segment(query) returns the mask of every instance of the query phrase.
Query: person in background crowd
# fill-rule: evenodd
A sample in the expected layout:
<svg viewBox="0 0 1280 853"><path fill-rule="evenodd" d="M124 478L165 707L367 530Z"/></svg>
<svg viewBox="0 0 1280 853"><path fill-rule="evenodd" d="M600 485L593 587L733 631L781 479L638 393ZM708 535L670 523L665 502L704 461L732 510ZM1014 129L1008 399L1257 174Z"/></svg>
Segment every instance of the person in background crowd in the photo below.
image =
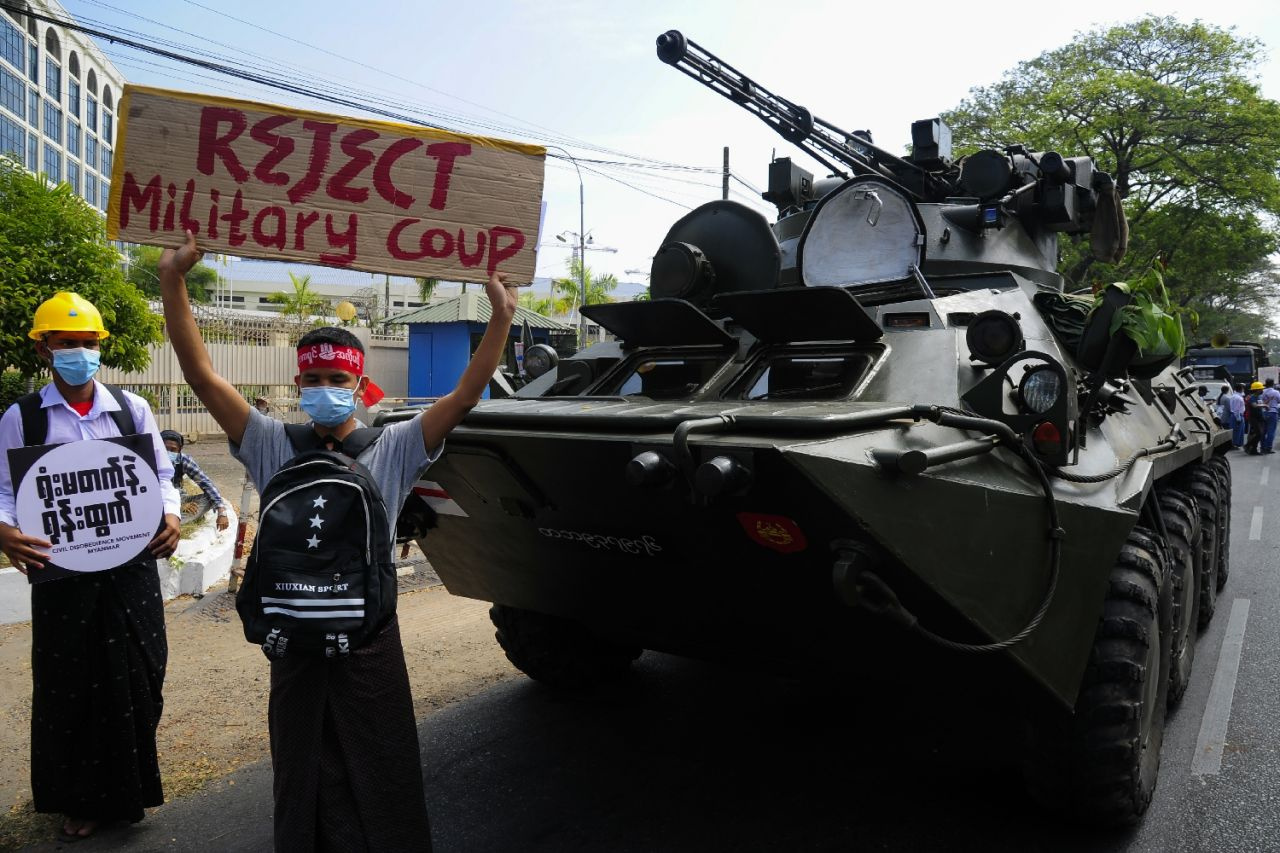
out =
<svg viewBox="0 0 1280 853"><path fill-rule="evenodd" d="M266 397L259 396L255 398L254 406L257 411L264 415L270 416L271 405L269 401Z"/></svg>
<svg viewBox="0 0 1280 853"><path fill-rule="evenodd" d="M1224 384L1221 388L1214 405L1215 413L1220 423L1227 429L1232 429L1232 416L1229 403L1232 393L1230 385Z"/></svg>
<svg viewBox="0 0 1280 853"><path fill-rule="evenodd" d="M1244 392L1246 387L1242 384L1237 384L1233 390L1229 401L1229 405L1232 418L1233 442L1233 449L1240 449L1244 447L1247 429L1246 404Z"/></svg>
<svg viewBox="0 0 1280 853"><path fill-rule="evenodd" d="M229 525L227 506L215 485L191 456L182 452L185 441L181 433L175 430L164 430L160 433L174 469L173 484L181 494L184 475L190 478L208 498L216 511L216 526L219 531L226 530Z"/></svg>
<svg viewBox="0 0 1280 853"><path fill-rule="evenodd" d="M1261 445L1263 454L1271 454L1277 427L1277 420L1280 415L1280 389L1275 388L1275 381L1269 377L1266 381L1260 398L1264 408L1264 433Z"/></svg>
<svg viewBox="0 0 1280 853"><path fill-rule="evenodd" d="M164 524L148 546L148 557L114 569L33 583L31 588L32 622L31 784L35 811L65 814L60 831L65 842L92 836L102 822L143 820L145 808L164 804L156 743L167 657L163 604L155 559L171 556L179 543L179 496L172 484L173 469L149 405L142 397L95 382L102 340L110 336L96 307L78 294L61 291L37 307L30 335L40 358L51 367L52 381L40 390L35 401L48 416L45 437L32 443L24 433L21 399L0 417L0 549L22 574L42 572L51 542L19 531L7 450L27 444L63 443L121 435L124 408L136 433L152 437L164 511Z"/></svg>
<svg viewBox="0 0 1280 853"><path fill-rule="evenodd" d="M1260 398L1265 385L1261 382L1254 381L1251 385L1246 400L1246 407L1248 422L1248 437L1246 443L1246 452L1250 455L1258 455L1265 431L1265 406Z"/></svg>

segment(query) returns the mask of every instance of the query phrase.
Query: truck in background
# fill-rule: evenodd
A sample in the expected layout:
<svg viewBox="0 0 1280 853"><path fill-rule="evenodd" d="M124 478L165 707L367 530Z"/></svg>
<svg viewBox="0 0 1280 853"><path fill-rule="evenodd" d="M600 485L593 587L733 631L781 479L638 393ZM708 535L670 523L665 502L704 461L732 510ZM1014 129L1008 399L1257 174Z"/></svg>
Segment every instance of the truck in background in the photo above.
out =
<svg viewBox="0 0 1280 853"><path fill-rule="evenodd" d="M1188 347L1182 361L1182 367L1193 367L1193 374L1199 380L1200 374L1194 369L1222 365L1231 374L1232 383L1249 385L1253 382L1260 381L1260 370L1270 367L1267 351L1261 343L1246 341L1227 341L1216 339L1209 342L1198 343ZM1273 378L1280 382L1280 374L1272 374ZM1204 379L1211 379L1211 375L1205 375Z"/></svg>

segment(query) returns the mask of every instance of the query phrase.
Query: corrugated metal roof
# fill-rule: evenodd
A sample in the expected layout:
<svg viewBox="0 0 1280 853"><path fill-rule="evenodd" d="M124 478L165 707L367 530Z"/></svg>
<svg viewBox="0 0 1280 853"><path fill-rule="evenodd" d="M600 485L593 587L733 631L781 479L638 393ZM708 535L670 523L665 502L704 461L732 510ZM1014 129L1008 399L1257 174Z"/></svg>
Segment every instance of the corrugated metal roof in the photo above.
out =
<svg viewBox="0 0 1280 853"><path fill-rule="evenodd" d="M447 300L390 317L387 322L398 324L471 322L487 323L492 315L492 308L485 293L468 292ZM527 321L531 328L572 331L572 326L544 316L522 307L517 307L513 325L520 325Z"/></svg>

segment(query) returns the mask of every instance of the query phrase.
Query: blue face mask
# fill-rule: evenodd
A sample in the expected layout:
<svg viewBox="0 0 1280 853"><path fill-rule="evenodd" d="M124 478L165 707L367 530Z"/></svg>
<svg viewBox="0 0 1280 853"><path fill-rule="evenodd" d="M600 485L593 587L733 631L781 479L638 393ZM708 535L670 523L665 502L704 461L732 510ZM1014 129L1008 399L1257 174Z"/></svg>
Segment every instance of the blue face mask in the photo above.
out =
<svg viewBox="0 0 1280 853"><path fill-rule="evenodd" d="M328 386L302 388L300 395L300 408L316 423L322 426L331 427L343 424L355 411L354 389Z"/></svg>
<svg viewBox="0 0 1280 853"><path fill-rule="evenodd" d="M100 351L84 348L53 350L52 365L61 378L71 386L81 386L90 381L98 370L100 362Z"/></svg>
<svg viewBox="0 0 1280 853"><path fill-rule="evenodd" d="M172 451L168 451L168 455L171 461L176 463L178 459L179 453Z"/></svg>

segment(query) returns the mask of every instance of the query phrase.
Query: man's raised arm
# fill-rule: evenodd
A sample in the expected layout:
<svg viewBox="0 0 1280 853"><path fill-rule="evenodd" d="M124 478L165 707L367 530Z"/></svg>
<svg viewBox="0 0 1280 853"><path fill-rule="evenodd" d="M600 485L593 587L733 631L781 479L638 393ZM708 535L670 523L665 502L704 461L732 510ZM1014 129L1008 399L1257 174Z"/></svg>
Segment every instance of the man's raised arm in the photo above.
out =
<svg viewBox="0 0 1280 853"><path fill-rule="evenodd" d="M486 292L492 306L492 314L481 341L453 391L441 398L427 409L421 421L424 440L428 452L434 449L480 400L502 358L509 337L517 303L517 289L505 285L505 274L494 272L486 286Z"/></svg>
<svg viewBox="0 0 1280 853"><path fill-rule="evenodd" d="M187 231L185 244L176 250L165 249L159 261L157 271L163 303L166 329L186 381L232 442L240 444L250 416L249 404L232 385L216 373L191 311L184 276L199 262L203 254L197 247L195 238L191 231Z"/></svg>

